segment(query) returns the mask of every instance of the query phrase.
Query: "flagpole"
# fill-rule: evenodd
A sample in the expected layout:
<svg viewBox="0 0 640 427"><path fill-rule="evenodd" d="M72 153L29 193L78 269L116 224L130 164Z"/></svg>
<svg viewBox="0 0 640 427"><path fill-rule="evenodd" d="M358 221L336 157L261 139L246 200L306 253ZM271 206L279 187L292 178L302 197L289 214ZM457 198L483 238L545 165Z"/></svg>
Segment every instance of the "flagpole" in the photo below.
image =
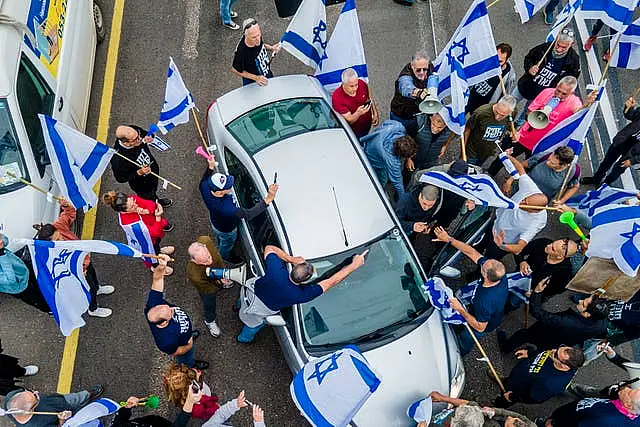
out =
<svg viewBox="0 0 640 427"><path fill-rule="evenodd" d="M182 188L172 182L153 172L148 173L162 180L167 182L170 185L179 190L182 190ZM116 151L115 150L114 154L141 168L143 168L143 166L132 160L123 155Z"/></svg>
<svg viewBox="0 0 640 427"><path fill-rule="evenodd" d="M539 68L541 64L554 46L555 46L557 40L557 36L555 36L553 41L547 49L543 56L537 64L536 63L537 68ZM571 14L566 21L562 26L559 31L558 34L560 34L571 21L574 17L576 10L573 10Z"/></svg>
<svg viewBox="0 0 640 427"><path fill-rule="evenodd" d="M464 128L460 136L461 144L461 156L463 161L466 162L467 162L466 150L466 145L464 137Z"/></svg>
<svg viewBox="0 0 640 427"><path fill-rule="evenodd" d="M560 211L560 209L556 207L543 206L529 205L520 204L519 206L520 208L531 209L549 210L552 211Z"/></svg>
<svg viewBox="0 0 640 427"><path fill-rule="evenodd" d="M610 58L610 60L606 62L605 68L603 71L600 79L597 86L601 86L604 80L610 66L611 60ZM612 58L617 50L622 34L623 36L623 31L620 31L615 43L610 53Z"/></svg>
<svg viewBox="0 0 640 427"><path fill-rule="evenodd" d="M208 152L208 145L205 138L201 128L199 120L194 108L192 108L191 111L193 115L197 130L201 139L203 146L204 150Z"/></svg>
<svg viewBox="0 0 640 427"><path fill-rule="evenodd" d="M638 95L639 92L640 94L640 86L639 86L635 88L631 96L631 99L635 100L635 99ZM624 112L626 114L631 107L632 106L627 106L629 107L625 107Z"/></svg>
<svg viewBox="0 0 640 427"><path fill-rule="evenodd" d="M164 259L158 255L146 254L142 254L142 257L145 258L160 259ZM175 261L175 259L171 258L170 258L166 261Z"/></svg>
<svg viewBox="0 0 640 427"><path fill-rule="evenodd" d="M578 158L578 156L574 155L574 157L566 173L564 178L560 189L556 196L555 200L559 200L563 195L566 189L571 171L574 167L577 162Z"/></svg>
<svg viewBox="0 0 640 427"><path fill-rule="evenodd" d="M508 95L505 84L504 83L501 70L500 71L499 75L499 79L502 91L504 96ZM516 132L516 131L512 115L510 112L509 117L509 121L512 133L515 138ZM495 0L498 1L500 0Z"/></svg>
<svg viewBox="0 0 640 427"><path fill-rule="evenodd" d="M494 376L499 386L504 394L506 390L496 370L484 349L475 335L475 334L467 322L465 322L465 325L469 334L470 334L476 345L485 360L486 360L490 370Z"/></svg>
<svg viewBox="0 0 640 427"><path fill-rule="evenodd" d="M6 171L7 175L8 175L13 178L17 179L22 183L29 186L42 193L47 195L51 195L54 199L60 203L64 200L62 197L54 195L47 191L28 181L21 177L19 177L14 174L10 171Z"/></svg>
<svg viewBox="0 0 640 427"><path fill-rule="evenodd" d="M525 328L528 328L529 319L529 315L530 305L529 301L526 301L525 306L525 320L524 324Z"/></svg>

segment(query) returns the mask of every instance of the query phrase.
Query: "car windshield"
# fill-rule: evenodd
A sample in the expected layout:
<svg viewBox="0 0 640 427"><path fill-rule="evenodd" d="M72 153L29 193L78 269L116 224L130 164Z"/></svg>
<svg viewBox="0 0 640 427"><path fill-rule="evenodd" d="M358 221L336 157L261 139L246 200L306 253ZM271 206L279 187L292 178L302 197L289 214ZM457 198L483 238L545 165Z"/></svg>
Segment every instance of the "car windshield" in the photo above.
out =
<svg viewBox="0 0 640 427"><path fill-rule="evenodd" d="M321 98L297 98L273 102L255 109L239 117L227 125L227 129L249 154L254 154L266 147L279 141L298 134L312 131L340 127L339 123L328 104Z"/></svg>
<svg viewBox="0 0 640 427"><path fill-rule="evenodd" d="M20 148L18 140L8 106L8 101L4 98L0 98L0 194L7 193L23 186L16 178L10 176L11 173L17 177L27 177L26 169L23 155Z"/></svg>
<svg viewBox="0 0 640 427"><path fill-rule="evenodd" d="M310 261L315 267L320 280L329 276L351 261L352 255L362 253L365 249L369 249L365 264L328 292L310 302L301 305L303 338L308 346L327 346L366 341L368 336L381 336L377 332L391 333L405 322L409 322L432 307L421 289L423 281L419 270L405 240L396 227L374 241L340 254Z"/></svg>

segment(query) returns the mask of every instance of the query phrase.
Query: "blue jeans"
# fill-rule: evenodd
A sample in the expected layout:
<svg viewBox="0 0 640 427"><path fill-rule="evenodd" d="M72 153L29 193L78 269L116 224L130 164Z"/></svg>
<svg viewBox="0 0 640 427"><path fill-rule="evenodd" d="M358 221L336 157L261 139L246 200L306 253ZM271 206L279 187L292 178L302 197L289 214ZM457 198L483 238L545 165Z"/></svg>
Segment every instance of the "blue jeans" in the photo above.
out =
<svg viewBox="0 0 640 427"><path fill-rule="evenodd" d="M220 0L220 13L223 24L230 24L231 22L231 17L230 15L231 9L236 0Z"/></svg>
<svg viewBox="0 0 640 427"><path fill-rule="evenodd" d="M215 292L210 294L200 294L201 299L203 306L203 315L205 323L210 323L216 320L217 315L216 311L217 301Z"/></svg>
<svg viewBox="0 0 640 427"><path fill-rule="evenodd" d="M176 363L181 364L191 368L195 366L195 343L188 352L182 355L178 356L176 356Z"/></svg>
<svg viewBox="0 0 640 427"><path fill-rule="evenodd" d="M470 335L466 327L463 326L462 329L457 332L458 343L461 356L465 356L472 351L475 345L475 341L473 339ZM474 334L478 339L486 334L488 332L479 332L474 330Z"/></svg>
<svg viewBox="0 0 640 427"><path fill-rule="evenodd" d="M229 232L222 232L218 230L211 224L212 229L215 233L216 242L221 257L227 262L230 258L231 252L235 244L237 237L237 227L233 230Z"/></svg>
<svg viewBox="0 0 640 427"><path fill-rule="evenodd" d="M253 341L256 335L266 324L264 321L262 324L254 328L249 327L244 325L242 330L240 334L238 335L237 340L243 343L248 343Z"/></svg>
<svg viewBox="0 0 640 427"><path fill-rule="evenodd" d="M527 110L532 101L525 99L520 93L517 86L516 87L511 94L516 98L518 105L522 99L526 101L524 107L519 111L518 116L514 120L514 124L516 128L518 128L523 125L526 119Z"/></svg>
<svg viewBox="0 0 640 427"><path fill-rule="evenodd" d="M63 396L67 404L70 406L72 411L74 412L78 410L82 407L89 402L90 394L88 391L84 390L82 391L73 393L65 394Z"/></svg>
<svg viewBox="0 0 640 427"><path fill-rule="evenodd" d="M546 5L545 9L545 13L549 14L554 12L560 2L560 0L550 0L548 4Z"/></svg>

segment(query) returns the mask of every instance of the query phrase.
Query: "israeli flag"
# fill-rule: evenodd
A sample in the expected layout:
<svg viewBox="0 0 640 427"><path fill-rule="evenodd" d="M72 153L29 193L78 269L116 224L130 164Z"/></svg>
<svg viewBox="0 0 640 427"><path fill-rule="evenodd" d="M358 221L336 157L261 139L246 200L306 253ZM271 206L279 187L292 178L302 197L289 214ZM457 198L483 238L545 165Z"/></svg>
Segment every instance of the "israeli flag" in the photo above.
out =
<svg viewBox="0 0 640 427"><path fill-rule="evenodd" d="M635 277L640 266L640 206L610 205L598 209L593 217L589 247L586 253L587 257L595 256L608 259L613 259L619 269L628 276Z"/></svg>
<svg viewBox="0 0 640 427"><path fill-rule="evenodd" d="M126 245L111 241L89 240L51 241L23 239L17 239L16 243L21 246L25 245L29 247L34 271L41 291L51 310L64 336L69 336L74 329L84 326L85 323L81 316L89 309L90 291L83 269L83 264L86 257L90 252L133 257L140 257L141 253Z"/></svg>
<svg viewBox="0 0 640 427"><path fill-rule="evenodd" d="M434 70L441 76L447 76L440 79L438 90L441 98L449 95L451 91L451 76L453 68L453 57L461 63L469 86L485 81L492 77L500 75L500 66L486 4L484 0L474 0L458 27L449 41L434 62Z"/></svg>
<svg viewBox="0 0 640 427"><path fill-rule="evenodd" d="M128 245L134 248L141 253L146 254L156 255L152 240L148 228L139 215L135 221L128 221L128 218L136 218L130 213L124 214L119 212L119 222L127 238ZM153 260L149 258L143 257L143 261L151 264Z"/></svg>
<svg viewBox="0 0 640 427"><path fill-rule="evenodd" d="M566 204L580 211L587 216L592 217L599 208L610 205L616 205L624 204L627 200L636 198L639 193L637 190L629 190L611 187L606 184L602 184L598 189L592 190L580 195L574 196L567 200Z"/></svg>
<svg viewBox="0 0 640 427"><path fill-rule="evenodd" d="M432 414L432 401L431 397L427 397L427 398L417 401L410 405L407 410L407 414L410 418L419 423L422 422L426 422L427 426L431 420Z"/></svg>
<svg viewBox="0 0 640 427"><path fill-rule="evenodd" d="M357 13L355 0L347 0L344 5L330 39L325 50L326 58L321 69L316 67L315 76L329 93L341 85L341 75L344 70L348 68L353 68L361 79L368 83L368 73L359 22Z"/></svg>
<svg viewBox="0 0 640 427"><path fill-rule="evenodd" d="M610 40L610 47L612 55L609 65L613 67L631 69L635 70L640 68L640 18L631 24L619 35L620 39L617 48L613 53L613 45L616 39L615 37Z"/></svg>
<svg viewBox="0 0 640 427"><path fill-rule="evenodd" d="M581 11L582 17L586 19L600 19L608 26L619 32L624 30L625 26L631 23L635 9L638 4L638 0L583 0Z"/></svg>
<svg viewBox="0 0 640 427"><path fill-rule="evenodd" d="M551 42L555 40L560 33L562 29L568 25L573 18L576 11L581 5L583 0L570 0L562 10L557 16L553 25L546 39L547 42Z"/></svg>
<svg viewBox="0 0 640 427"><path fill-rule="evenodd" d="M573 149L575 156L579 156L590 131L593 120L597 112L600 100L606 84L606 80L598 90L596 101L587 108L583 108L559 123L540 140L533 149L532 154L534 155L538 154L545 155L552 153L560 146L568 146Z"/></svg>
<svg viewBox="0 0 640 427"><path fill-rule="evenodd" d="M85 212L97 204L98 198L92 188L99 179L108 165L115 151L109 147L48 116L38 114L43 133L46 149L49 156L54 177L59 186L63 197L69 201L76 209L84 208Z"/></svg>
<svg viewBox="0 0 640 427"><path fill-rule="evenodd" d="M303 0L294 16L282 37L280 42L282 47L303 63L313 68L322 69L323 62L327 57L325 50L327 47L327 42L328 30L326 17L325 0Z"/></svg>
<svg viewBox="0 0 640 427"><path fill-rule="evenodd" d="M458 300L466 306L469 306L472 302L475 295L476 290L482 279L478 279L465 285L456 291L455 295Z"/></svg>
<svg viewBox="0 0 640 427"><path fill-rule="evenodd" d="M195 107L193 96L187 88L176 65L171 57L170 57L164 101L158 122L155 126L164 134L177 125L189 122L189 113L191 109Z"/></svg>
<svg viewBox="0 0 640 427"><path fill-rule="evenodd" d="M489 176L484 174L468 175L461 175L454 178L444 172L438 171L430 171L423 174L420 179L420 182L428 183L453 192L461 196L474 201L477 204L512 209L516 208L515 202L504 196L495 181Z"/></svg>
<svg viewBox="0 0 640 427"><path fill-rule="evenodd" d="M514 165L505 152L500 152L498 156L503 165L510 176L517 180L518 179L520 178L520 174L517 171Z"/></svg>
<svg viewBox="0 0 640 427"><path fill-rule="evenodd" d="M94 401L81 408L76 414L64 422L63 427L97 427L102 426L100 418L117 412L120 407L119 404L112 400L107 398L101 398Z"/></svg>
<svg viewBox="0 0 640 427"><path fill-rule="evenodd" d="M153 139L148 145L153 147L159 151L163 152L171 149L171 146L164 140L159 137L154 135Z"/></svg>
<svg viewBox="0 0 640 427"><path fill-rule="evenodd" d="M438 277L435 277L430 279L422 285L423 291L427 294L432 305L439 310L444 322L454 324L462 324L466 323L463 316L452 308L448 300L454 296L453 291L446 285L442 279Z"/></svg>
<svg viewBox="0 0 640 427"><path fill-rule="evenodd" d="M295 404L312 426L333 426L338 427L347 426L363 405L377 389L381 381L356 346L350 345L340 350L318 359L308 362L295 376L290 386L291 395Z"/></svg>
<svg viewBox="0 0 640 427"><path fill-rule="evenodd" d="M542 9L548 4L549 0L515 0L515 10L519 15L523 24L527 22L538 12Z"/></svg>
<svg viewBox="0 0 640 427"><path fill-rule="evenodd" d="M514 272L516 273L511 273L506 276L507 278L508 290L514 295L525 302L528 303L529 300L526 294L531 290L531 276L527 276L523 275L519 272Z"/></svg>
<svg viewBox="0 0 640 427"><path fill-rule="evenodd" d="M468 84L461 63L455 58L453 58L453 72L450 77L451 83L451 104L444 107L441 115L446 124L451 131L458 135L462 135L464 131L466 122L465 115L465 110L470 93Z"/></svg>

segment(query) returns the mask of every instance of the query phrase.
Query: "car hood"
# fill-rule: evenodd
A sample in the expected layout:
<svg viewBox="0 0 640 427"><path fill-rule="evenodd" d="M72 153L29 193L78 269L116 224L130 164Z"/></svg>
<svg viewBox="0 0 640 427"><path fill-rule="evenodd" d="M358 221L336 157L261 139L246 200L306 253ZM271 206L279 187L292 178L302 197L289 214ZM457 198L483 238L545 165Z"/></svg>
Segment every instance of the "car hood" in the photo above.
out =
<svg viewBox="0 0 640 427"><path fill-rule="evenodd" d="M381 380L381 384L361 409L353 420L359 426L406 426L411 424L406 412L411 403L424 398L432 391L437 390L447 395L450 387L449 369L447 365L447 353L444 335L444 328L436 311L419 327L397 340L372 350L362 353ZM451 366L451 376L455 367Z"/></svg>

